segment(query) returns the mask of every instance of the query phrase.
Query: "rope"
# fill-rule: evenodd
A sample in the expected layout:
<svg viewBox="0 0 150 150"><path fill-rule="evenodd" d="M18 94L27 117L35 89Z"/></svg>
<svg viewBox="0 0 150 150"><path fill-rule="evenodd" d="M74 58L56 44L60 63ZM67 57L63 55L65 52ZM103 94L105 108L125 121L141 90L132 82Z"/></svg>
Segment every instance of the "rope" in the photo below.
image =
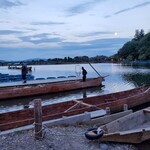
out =
<svg viewBox="0 0 150 150"><path fill-rule="evenodd" d="M143 92L146 93L150 90L150 86L146 91Z"/></svg>
<svg viewBox="0 0 150 150"><path fill-rule="evenodd" d="M72 109L79 104L86 105L84 106L90 107L94 107L100 110L102 109L98 107L97 106L86 103L82 101L72 100L73 101L77 103L75 104L63 112L67 112Z"/></svg>
<svg viewBox="0 0 150 150"><path fill-rule="evenodd" d="M63 112L67 112L79 104L77 102L76 104L72 106L68 109Z"/></svg>
<svg viewBox="0 0 150 150"><path fill-rule="evenodd" d="M36 132L34 130L34 134L38 134L44 130L43 127L40 131Z"/></svg>
<svg viewBox="0 0 150 150"><path fill-rule="evenodd" d="M94 105L88 104L84 102L75 100L71 100L77 103L75 104L63 112L67 112L72 109L79 104L82 105L89 107L94 107L100 110L103 108L100 108Z"/></svg>
<svg viewBox="0 0 150 150"><path fill-rule="evenodd" d="M41 125L42 127L42 123L35 123L34 121L33 125Z"/></svg>
<svg viewBox="0 0 150 150"><path fill-rule="evenodd" d="M43 134L44 129L42 123L35 123L34 121L33 125L38 125L42 126L41 130L37 132L36 133L34 129L34 135L37 135L42 132L42 137L38 137L38 139L43 139L45 135L45 131Z"/></svg>
<svg viewBox="0 0 150 150"><path fill-rule="evenodd" d="M80 104L90 107L94 107L100 110L102 109L96 106L97 105L92 105L84 102L82 101L72 100L78 103L79 104Z"/></svg>

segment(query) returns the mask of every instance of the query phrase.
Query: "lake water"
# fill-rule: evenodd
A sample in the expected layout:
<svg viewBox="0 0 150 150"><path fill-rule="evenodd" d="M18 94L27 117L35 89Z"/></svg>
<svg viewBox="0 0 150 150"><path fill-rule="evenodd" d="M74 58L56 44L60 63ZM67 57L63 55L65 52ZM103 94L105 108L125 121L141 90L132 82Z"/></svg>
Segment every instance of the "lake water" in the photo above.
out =
<svg viewBox="0 0 150 150"><path fill-rule="evenodd" d="M10 111L14 110L23 109L25 105L29 105L29 107L32 107L33 101L36 98L41 98L42 100L42 105L47 105L47 104L70 100L84 97L88 97L110 93L112 93L127 90L132 89L143 85L150 84L150 66L148 67L143 67L123 66L119 64L101 63L97 64L92 64L94 68L98 71L100 75L105 76L107 76L102 84L105 85L101 88L99 87L73 91L47 95L36 96L32 97L20 98L9 100L0 101L0 112ZM75 64L68 65L64 64L66 65L42 65L32 66L32 70L31 74L36 78L42 78L53 77L64 76L68 77L73 75L78 77L76 78L81 78L81 67L84 66L84 67L87 71L88 72L87 77L97 77L98 75L94 70L89 64L79 64L81 65ZM21 70L12 70L7 68L9 67L3 66L5 67L0 67L0 73L7 73L11 75L14 75L21 74Z"/></svg>

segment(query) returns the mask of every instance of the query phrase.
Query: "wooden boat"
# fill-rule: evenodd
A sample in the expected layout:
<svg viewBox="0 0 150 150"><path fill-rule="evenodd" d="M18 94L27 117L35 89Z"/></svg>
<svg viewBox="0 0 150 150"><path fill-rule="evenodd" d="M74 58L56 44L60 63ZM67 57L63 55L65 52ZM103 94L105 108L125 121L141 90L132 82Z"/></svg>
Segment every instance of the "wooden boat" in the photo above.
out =
<svg viewBox="0 0 150 150"><path fill-rule="evenodd" d="M18 74L19 75L14 75L4 74L0 74L0 83L4 83L5 81L6 85L9 81L9 83L12 82L22 81L22 75ZM27 77L27 81L32 80L34 80L34 76L33 76L29 74L27 74L26 79ZM6 84L6 82L7 82L7 83Z"/></svg>
<svg viewBox="0 0 150 150"><path fill-rule="evenodd" d="M128 105L128 109L142 104L148 102L150 102L150 85L147 86L144 86L130 90L126 91L109 94L91 97L86 98L82 99L68 101L44 106L42 106L42 111L43 121L55 119L60 118L64 116L71 116L83 113L89 111L93 111L97 110L104 109L107 107L110 107L112 113L120 111L124 110L123 109L123 105L126 104ZM32 108L29 108L25 109L11 112L3 113L0 114L0 129L1 131L18 127L26 125L31 124L34 122L34 109Z"/></svg>
<svg viewBox="0 0 150 150"><path fill-rule="evenodd" d="M92 129L85 133L85 134L87 138L96 139L96 136L101 141L119 142L126 143L141 143L145 141L150 140L150 107L145 109L144 109L128 115L111 122L107 124L96 129L93 128L93 131ZM102 132L97 132L98 130L99 128L99 131L103 131L104 133L102 136ZM99 133L99 137L98 135Z"/></svg>
<svg viewBox="0 0 150 150"><path fill-rule="evenodd" d="M15 66L8 66L8 69L20 69L21 71L22 67L21 66L17 66L13 65ZM27 67L28 72L29 71L32 71L32 67Z"/></svg>
<svg viewBox="0 0 150 150"><path fill-rule="evenodd" d="M85 81L87 82L83 82L81 79L77 79L75 78L71 80L70 78L66 79L60 79L49 81L51 80L39 81L30 81L25 84L17 84L13 86L13 85L6 86L0 87L0 99L7 99L21 97L37 95L54 93L66 91L79 89L91 87L99 86L102 84L103 78L101 77L97 77L99 78L90 78Z"/></svg>

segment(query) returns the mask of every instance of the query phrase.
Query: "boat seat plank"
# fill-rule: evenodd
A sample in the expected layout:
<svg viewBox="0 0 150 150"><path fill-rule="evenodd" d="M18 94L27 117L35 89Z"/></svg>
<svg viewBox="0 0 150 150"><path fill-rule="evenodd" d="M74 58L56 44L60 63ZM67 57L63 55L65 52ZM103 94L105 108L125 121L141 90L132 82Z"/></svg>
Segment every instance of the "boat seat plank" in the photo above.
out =
<svg viewBox="0 0 150 150"><path fill-rule="evenodd" d="M150 127L146 127L148 128L141 128L129 130L125 131L122 131L121 130L120 135L124 135L132 133L144 132L145 131L150 131Z"/></svg>
<svg viewBox="0 0 150 150"><path fill-rule="evenodd" d="M103 116L107 115L106 114L106 110L102 109L100 110L90 112L91 118L91 119L96 118Z"/></svg>
<svg viewBox="0 0 150 150"><path fill-rule="evenodd" d="M148 108L147 108L143 110L145 114L146 113L150 113L150 107Z"/></svg>

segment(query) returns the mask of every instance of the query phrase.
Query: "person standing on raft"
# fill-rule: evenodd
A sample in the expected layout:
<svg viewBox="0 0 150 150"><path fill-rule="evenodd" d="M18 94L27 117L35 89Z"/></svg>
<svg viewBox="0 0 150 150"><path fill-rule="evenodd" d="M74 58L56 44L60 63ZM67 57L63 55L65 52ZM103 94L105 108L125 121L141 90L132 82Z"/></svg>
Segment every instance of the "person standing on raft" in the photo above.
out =
<svg viewBox="0 0 150 150"><path fill-rule="evenodd" d="M87 71L83 68L85 67L82 67L82 71L83 79L82 77L84 83L86 80Z"/></svg>
<svg viewBox="0 0 150 150"><path fill-rule="evenodd" d="M26 83L26 75L28 71L27 68L27 66L24 62L22 65L22 70L21 68L22 73L22 77L23 83Z"/></svg>

